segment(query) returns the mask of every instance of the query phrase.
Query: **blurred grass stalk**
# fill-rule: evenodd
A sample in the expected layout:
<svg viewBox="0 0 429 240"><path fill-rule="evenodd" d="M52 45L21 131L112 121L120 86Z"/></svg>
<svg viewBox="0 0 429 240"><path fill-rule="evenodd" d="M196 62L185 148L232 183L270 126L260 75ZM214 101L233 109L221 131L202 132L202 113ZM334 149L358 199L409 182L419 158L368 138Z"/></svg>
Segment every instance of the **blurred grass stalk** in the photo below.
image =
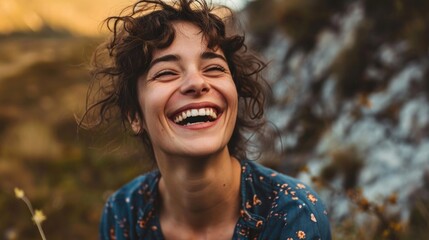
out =
<svg viewBox="0 0 429 240"><path fill-rule="evenodd" d="M46 240L46 238L42 227L41 224L45 219L46 221L46 216L44 215L42 211L37 209L34 211L31 203L27 197L26 197L24 192L23 190L18 188L14 188L15 196L19 199L23 200L24 202L27 206L29 210L32 215L32 219L35 223L41 236L43 240Z"/></svg>

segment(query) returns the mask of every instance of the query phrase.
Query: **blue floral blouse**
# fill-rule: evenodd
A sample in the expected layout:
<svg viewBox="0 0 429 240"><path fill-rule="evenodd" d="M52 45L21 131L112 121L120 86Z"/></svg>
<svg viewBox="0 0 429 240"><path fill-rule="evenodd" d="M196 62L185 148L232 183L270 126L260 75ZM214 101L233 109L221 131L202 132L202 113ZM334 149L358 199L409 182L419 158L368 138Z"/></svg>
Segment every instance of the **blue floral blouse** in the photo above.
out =
<svg viewBox="0 0 429 240"><path fill-rule="evenodd" d="M304 184L292 178L269 169L251 161L241 161L242 172L241 177L241 216L236 225L232 239L248 240L258 239L262 240L279 239L289 240L306 239L317 240L315 239L327 240L331 239L330 228L326 211L321 201L315 192ZM159 171L153 171L135 179L120 189L110 197L105 206L100 226L100 240L114 239L118 240L127 239L144 239L157 240L164 239L157 212L158 184L160 177Z"/></svg>

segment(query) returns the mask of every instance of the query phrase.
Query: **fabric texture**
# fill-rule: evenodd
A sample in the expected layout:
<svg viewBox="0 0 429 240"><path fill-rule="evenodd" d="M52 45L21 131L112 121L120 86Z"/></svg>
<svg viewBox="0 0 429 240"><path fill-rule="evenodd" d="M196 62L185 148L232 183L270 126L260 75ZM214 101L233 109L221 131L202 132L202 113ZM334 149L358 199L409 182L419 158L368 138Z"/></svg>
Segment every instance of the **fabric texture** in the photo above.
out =
<svg viewBox="0 0 429 240"><path fill-rule="evenodd" d="M257 239L264 240L273 240L282 239L289 240L296 239L327 240L331 239L330 227L326 211L321 200L311 188L295 179L272 170L252 161L241 161L242 172L240 189L241 193L241 215L235 227L232 239L249 240ZM158 184L160 177L159 171L154 171L138 177L115 192L108 200L105 206L100 226L100 240L143 239L164 240L157 212Z"/></svg>

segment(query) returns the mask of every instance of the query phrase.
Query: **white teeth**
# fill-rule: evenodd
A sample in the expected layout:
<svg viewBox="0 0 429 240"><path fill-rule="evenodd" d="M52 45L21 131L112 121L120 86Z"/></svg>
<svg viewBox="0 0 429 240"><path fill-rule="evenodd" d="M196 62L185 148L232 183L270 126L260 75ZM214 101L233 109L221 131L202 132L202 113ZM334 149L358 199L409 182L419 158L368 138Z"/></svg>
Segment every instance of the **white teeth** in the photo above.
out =
<svg viewBox="0 0 429 240"><path fill-rule="evenodd" d="M199 111L196 109L192 109L191 111L192 117L195 117L199 115Z"/></svg>
<svg viewBox="0 0 429 240"><path fill-rule="evenodd" d="M215 110L212 108L202 108L198 109L191 109L184 111L180 113L174 117L174 121L175 123L179 123L186 119L190 117L205 116L209 116L213 119L217 119L217 117L216 110ZM189 123L186 125L197 124L195 123Z"/></svg>

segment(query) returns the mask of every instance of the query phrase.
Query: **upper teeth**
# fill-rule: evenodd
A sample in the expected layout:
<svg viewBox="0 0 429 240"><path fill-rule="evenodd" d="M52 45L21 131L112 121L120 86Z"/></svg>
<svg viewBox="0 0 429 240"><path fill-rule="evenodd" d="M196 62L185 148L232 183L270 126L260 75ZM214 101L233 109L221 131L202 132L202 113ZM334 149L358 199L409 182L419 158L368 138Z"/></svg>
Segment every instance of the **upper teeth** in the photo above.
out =
<svg viewBox="0 0 429 240"><path fill-rule="evenodd" d="M211 108L201 108L199 109L192 109L186 110L180 113L175 116L174 121L176 123L178 123L189 117L204 116L210 116L214 119L218 118L217 117L216 110L215 110Z"/></svg>

